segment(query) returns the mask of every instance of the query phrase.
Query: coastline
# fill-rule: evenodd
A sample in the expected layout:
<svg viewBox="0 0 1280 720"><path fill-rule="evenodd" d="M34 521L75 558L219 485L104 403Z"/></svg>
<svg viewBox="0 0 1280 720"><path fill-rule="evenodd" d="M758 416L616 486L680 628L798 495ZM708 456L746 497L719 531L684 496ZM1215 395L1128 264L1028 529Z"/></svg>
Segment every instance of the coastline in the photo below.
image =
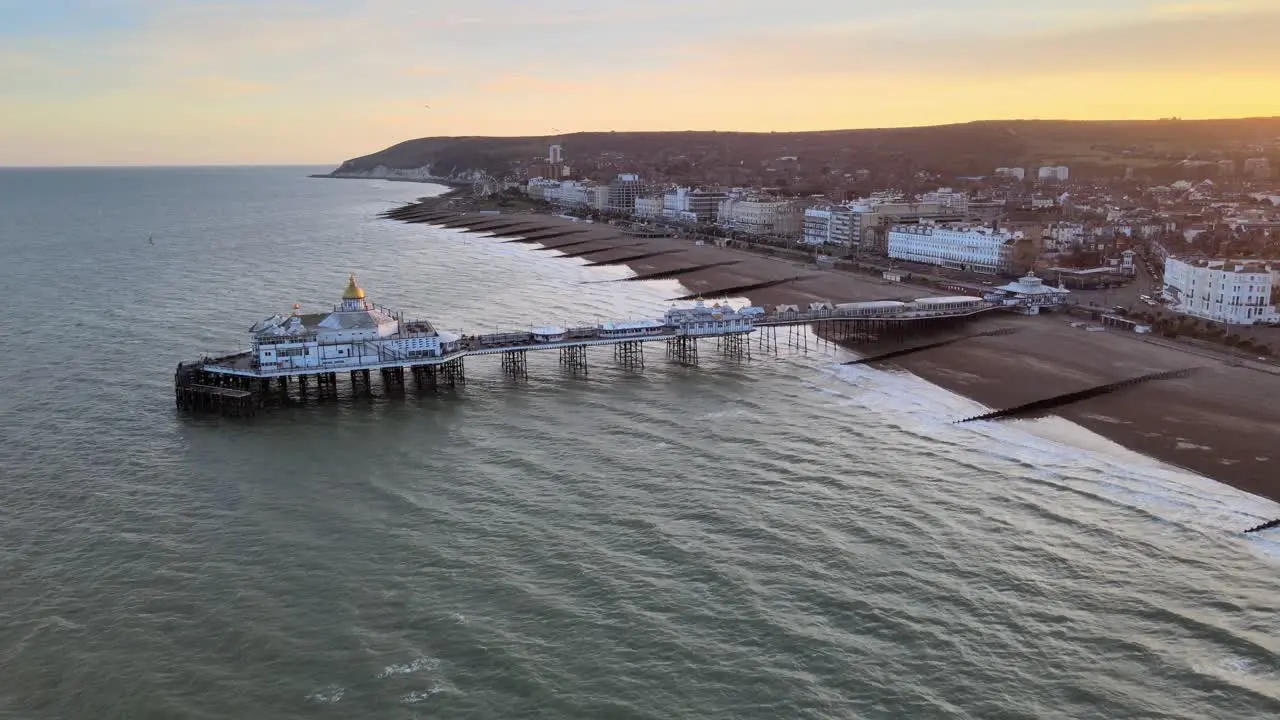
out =
<svg viewBox="0 0 1280 720"><path fill-rule="evenodd" d="M1067 315L1052 314L1036 317L1001 314L984 316L959 329L937 333L937 339L1001 328L1015 328L1012 334L969 339L943 347L905 355L877 365L909 372L928 382L992 408L1006 407L1158 371L1198 368L1191 377L1156 382L1070 404L1048 413L1065 418L1127 449L1280 503L1280 449L1272 450L1280 434L1280 407L1255 402L1258 397L1280 397L1280 374L1252 369L1234 359L1158 343L1125 331L1090 332L1071 326ZM619 227L530 213L491 214L444 212L444 196L388 214L405 222L420 222L470 232L495 234L494 242L523 242L593 263L627 265L640 280L656 276L679 280L690 292L710 297L745 297L754 304L805 304L816 301L908 300L942 293L926 286L887 281L874 276L821 268L793 257L776 257L669 237L648 238L625 234ZM926 342L918 339L904 345L839 343L860 356Z"/></svg>

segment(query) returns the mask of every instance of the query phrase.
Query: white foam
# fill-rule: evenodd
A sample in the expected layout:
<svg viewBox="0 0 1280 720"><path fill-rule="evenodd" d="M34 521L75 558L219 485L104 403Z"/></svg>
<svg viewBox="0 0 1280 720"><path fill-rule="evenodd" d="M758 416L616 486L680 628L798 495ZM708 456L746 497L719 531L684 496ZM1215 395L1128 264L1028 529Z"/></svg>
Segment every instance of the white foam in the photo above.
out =
<svg viewBox="0 0 1280 720"><path fill-rule="evenodd" d="M440 664L437 659L426 656L419 656L407 663L390 665L377 675L378 678L387 678L401 676L410 674L424 670L431 670L436 668Z"/></svg>
<svg viewBox="0 0 1280 720"><path fill-rule="evenodd" d="M826 389L824 394L881 413L886 423L914 433L962 445L974 451L1036 467L1030 478L1075 489L1117 504L1137 508L1166 520L1208 533L1237 532L1280 515L1280 504L1129 450L1085 428L1057 416L1034 420L957 424L953 421L985 411L982 405L902 371L886 371L864 366L832 366L826 371L857 390L848 394Z"/></svg>
<svg viewBox="0 0 1280 720"><path fill-rule="evenodd" d="M408 693L401 697L401 702L405 704L416 704L427 701L433 696L447 691L451 689L444 685L437 683L430 688L425 690L416 690Z"/></svg>
<svg viewBox="0 0 1280 720"><path fill-rule="evenodd" d="M340 701L344 697L346 690L343 686L330 685L307 696L308 701L324 704L334 704Z"/></svg>

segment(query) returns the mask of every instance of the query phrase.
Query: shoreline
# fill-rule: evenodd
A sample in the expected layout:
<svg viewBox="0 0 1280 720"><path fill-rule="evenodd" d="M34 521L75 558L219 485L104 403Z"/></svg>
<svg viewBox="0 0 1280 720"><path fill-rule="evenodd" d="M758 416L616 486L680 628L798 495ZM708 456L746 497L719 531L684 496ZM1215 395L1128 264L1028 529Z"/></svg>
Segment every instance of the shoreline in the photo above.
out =
<svg viewBox="0 0 1280 720"><path fill-rule="evenodd" d="M836 342L859 356L987 330L1014 328L1013 334L968 339L946 346L905 355L876 365L901 369L939 387L995 409L1160 371L1199 368L1190 378L1164 380L1077 402L1045 413L1062 417L1124 448L1255 495L1280 503L1280 408L1255 401L1260 397L1280 397L1280 374L1256 371L1237 360L1144 339L1120 330L1090 332L1070 326L1070 316L1052 313L1037 317L999 314L980 317L961 327L903 344ZM821 268L812 262L711 245L697 246L687 240L669 237L649 238L625 234L620 227L531 213L487 214L454 212L437 218L449 201L440 196L400 211L398 219L468 232L495 233L494 242L521 242L597 264L626 265L637 275L622 282L659 276L678 281L691 292L711 297L744 297L759 305L913 299L942 294L931 287L884 280L874 276Z"/></svg>

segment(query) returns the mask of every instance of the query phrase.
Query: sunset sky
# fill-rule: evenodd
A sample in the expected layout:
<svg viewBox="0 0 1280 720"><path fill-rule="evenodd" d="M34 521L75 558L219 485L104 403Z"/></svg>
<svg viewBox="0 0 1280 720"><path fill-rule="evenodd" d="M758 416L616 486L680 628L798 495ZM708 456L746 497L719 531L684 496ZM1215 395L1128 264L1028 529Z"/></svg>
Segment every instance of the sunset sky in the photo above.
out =
<svg viewBox="0 0 1280 720"><path fill-rule="evenodd" d="M413 137L468 134L537 135L584 130L794 130L920 125L1002 118L1088 119L1280 115L1280 0L782 0L239 0L0 0L0 165L274 163L335 163Z"/></svg>

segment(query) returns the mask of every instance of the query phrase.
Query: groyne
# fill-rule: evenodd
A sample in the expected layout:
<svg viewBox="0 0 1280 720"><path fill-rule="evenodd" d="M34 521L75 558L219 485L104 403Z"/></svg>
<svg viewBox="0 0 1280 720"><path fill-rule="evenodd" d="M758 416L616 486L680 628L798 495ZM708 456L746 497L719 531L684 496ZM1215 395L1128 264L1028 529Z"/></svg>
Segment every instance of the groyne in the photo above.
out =
<svg viewBox="0 0 1280 720"><path fill-rule="evenodd" d="M1016 417L1058 408L1087 399L1157 380L1188 377L1199 368L1187 368L1148 374L1069 393L1054 396L1008 408L997 410L957 421L959 423Z"/></svg>
<svg viewBox="0 0 1280 720"><path fill-rule="evenodd" d="M1273 528L1280 527L1280 519L1276 519L1271 521L1270 521L1248 529L1244 531L1246 534L1259 532Z"/></svg>
<svg viewBox="0 0 1280 720"><path fill-rule="evenodd" d="M1004 328L995 330L971 334L966 336L939 341L913 347L894 350L842 363L846 365L854 365L867 364L891 359L927 350L943 347L966 340L983 337L993 337L1013 334L1016 328Z"/></svg>

